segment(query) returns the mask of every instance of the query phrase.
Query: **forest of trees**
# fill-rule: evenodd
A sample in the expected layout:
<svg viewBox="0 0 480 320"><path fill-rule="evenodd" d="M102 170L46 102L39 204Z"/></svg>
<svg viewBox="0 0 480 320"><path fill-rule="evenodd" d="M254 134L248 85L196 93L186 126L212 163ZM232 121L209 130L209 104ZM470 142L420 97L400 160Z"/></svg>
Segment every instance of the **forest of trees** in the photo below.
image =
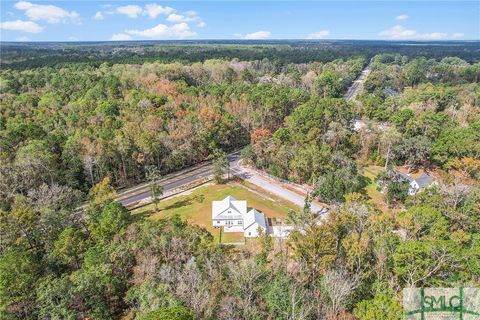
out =
<svg viewBox="0 0 480 320"><path fill-rule="evenodd" d="M163 41L89 42L63 43L59 42L51 43L13 43L3 42L2 47L2 58L0 62L4 67L15 69L24 69L48 66L65 65L71 63L78 63L94 66L98 66L103 63L116 64L141 64L147 62L161 62L166 63L175 62L188 63L201 62L212 59L252 61L256 60L269 59L279 68L289 63L329 62L339 58L349 59L359 57L364 57L368 59L378 54L399 54L410 58L421 57L427 57L439 60L445 57L454 56L471 63L478 60L479 45L476 41L441 41L435 42L403 41L399 42L363 40L324 40L203 40Z"/></svg>
<svg viewBox="0 0 480 320"><path fill-rule="evenodd" d="M480 178L480 86L478 82L480 74L480 63L470 64L458 58L444 58L440 61L418 58L411 60L401 55L377 55L370 65L372 71L365 83L365 93L350 103L339 98L335 88L342 88L336 82L339 78L323 72L315 81L322 88L307 102L299 105L285 120L285 125L274 131L263 133L264 138L253 142L247 158L259 167L276 176L297 182L316 186L320 199L328 202L343 201L346 194L360 191L364 186L360 172L359 164L375 164L383 166L406 165L412 170L420 168L427 169L439 168L451 174L456 170L462 171L477 183ZM370 126L358 132L352 131L352 121L359 118L372 122ZM385 89L394 89L398 94L393 96L385 93ZM274 143L265 143L271 137Z"/></svg>
<svg viewBox="0 0 480 320"><path fill-rule="evenodd" d="M163 173L178 169L206 159L214 149L232 150L247 145L252 131L259 128L273 131L282 126L284 119L300 104L309 101L313 95L323 94L324 89L317 77L324 74L333 79L328 94L340 95L363 67L364 59L338 60L329 63L289 64L279 73L269 60L247 62L210 60L190 65L157 63L140 65L102 65L98 68L75 65L53 69L48 67L22 71L2 70L2 111L0 115L1 140L3 183L9 186L6 191L12 194L37 187L43 183L55 182L85 191L108 175L115 186L127 186L144 179L146 166L155 165ZM17 175L37 176L37 179L17 179Z"/></svg>
<svg viewBox="0 0 480 320"><path fill-rule="evenodd" d="M256 46L215 45L216 53L204 48L195 61L178 61L159 59L105 62L100 55L96 64L68 60L36 67L37 61L0 70L0 319L371 319L402 319L401 293L404 287L480 286L480 58L465 48L462 55L450 49L419 57L423 49L400 49L398 54L372 52L372 46L358 47L355 54L296 61L276 47L266 54ZM299 227L289 238L278 242L263 234L259 239L259 251L220 246L206 230L186 223L180 216L154 221L133 214L113 200L117 190L210 159L215 154L242 149L242 159L275 176L313 187L313 196L329 204L331 209L321 224L308 209L289 213L289 221ZM437 172L439 184L413 197L390 197L394 210L382 210L364 192L367 182L362 170L367 164L389 168L396 165ZM342 99L345 91L368 63L372 69L363 93L353 101ZM37 53L47 49L33 46L24 53L26 61L38 59ZM362 117L372 125L359 131L353 130L352 121ZM390 194L405 192L401 183L388 181ZM289 55L304 49L298 44L289 46ZM236 56L218 57L218 50L227 50ZM393 89L399 94L391 96L384 89ZM75 210L84 202L87 210ZM82 57L84 48L78 48L78 56Z"/></svg>

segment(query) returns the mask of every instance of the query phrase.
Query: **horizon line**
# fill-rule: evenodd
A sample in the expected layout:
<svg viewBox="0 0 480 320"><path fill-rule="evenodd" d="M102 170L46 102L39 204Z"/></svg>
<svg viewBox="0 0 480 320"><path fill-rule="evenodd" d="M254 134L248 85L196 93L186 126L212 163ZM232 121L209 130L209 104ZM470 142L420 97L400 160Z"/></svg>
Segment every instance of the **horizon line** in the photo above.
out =
<svg viewBox="0 0 480 320"><path fill-rule="evenodd" d="M370 41L393 42L466 42L480 42L480 39L439 39L435 40L407 39L349 39L345 38L339 39L334 38L322 39L296 38L259 39L245 39L223 38L212 38L210 39L206 38L204 39L146 39L124 40L41 40L35 41L7 40L9 41L0 40L0 43L74 43L97 42L122 43L129 42L183 42L206 41L227 41L250 42L261 42L284 41L309 41L313 42L334 41Z"/></svg>

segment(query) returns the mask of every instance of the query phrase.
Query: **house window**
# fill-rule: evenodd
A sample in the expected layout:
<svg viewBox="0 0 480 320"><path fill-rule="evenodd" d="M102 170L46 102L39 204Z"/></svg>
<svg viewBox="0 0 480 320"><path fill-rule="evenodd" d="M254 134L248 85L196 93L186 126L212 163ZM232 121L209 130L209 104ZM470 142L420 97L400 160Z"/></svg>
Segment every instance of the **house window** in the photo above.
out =
<svg viewBox="0 0 480 320"><path fill-rule="evenodd" d="M248 236L251 236L251 232L248 232Z"/></svg>
<svg viewBox="0 0 480 320"><path fill-rule="evenodd" d="M243 224L243 221L240 220L236 222L240 225Z"/></svg>

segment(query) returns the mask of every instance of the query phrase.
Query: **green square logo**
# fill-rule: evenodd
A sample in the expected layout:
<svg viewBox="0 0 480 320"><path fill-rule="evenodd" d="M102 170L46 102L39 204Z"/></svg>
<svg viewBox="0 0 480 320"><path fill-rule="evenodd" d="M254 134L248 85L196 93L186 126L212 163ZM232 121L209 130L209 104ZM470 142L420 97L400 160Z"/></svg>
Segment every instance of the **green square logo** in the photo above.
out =
<svg viewBox="0 0 480 320"><path fill-rule="evenodd" d="M405 319L412 320L480 320L480 288L461 288L405 288L403 291L403 304L405 315Z"/></svg>

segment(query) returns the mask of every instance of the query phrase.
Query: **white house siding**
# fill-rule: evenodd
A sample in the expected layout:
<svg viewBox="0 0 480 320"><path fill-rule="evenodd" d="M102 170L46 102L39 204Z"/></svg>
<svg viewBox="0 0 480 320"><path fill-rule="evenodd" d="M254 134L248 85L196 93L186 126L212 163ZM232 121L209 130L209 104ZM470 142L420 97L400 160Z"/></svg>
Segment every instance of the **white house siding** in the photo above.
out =
<svg viewBox="0 0 480 320"><path fill-rule="evenodd" d="M244 230L244 236L247 237L258 237L259 235L260 234L258 232L260 228L264 233L266 232L266 228L265 228L257 223L255 223L251 225Z"/></svg>
<svg viewBox="0 0 480 320"><path fill-rule="evenodd" d="M213 225L214 227L227 226L234 226L238 225L243 227L243 220L215 220L213 221Z"/></svg>
<svg viewBox="0 0 480 320"><path fill-rule="evenodd" d="M223 227L223 231L227 233L235 233L244 232L243 225L231 225L229 226L227 225Z"/></svg>
<svg viewBox="0 0 480 320"><path fill-rule="evenodd" d="M243 222L244 234L245 237L258 237L258 232L259 228L263 230L265 233L267 225L266 224L266 220L264 214L255 209L251 209L251 210L247 212L244 216Z"/></svg>
<svg viewBox="0 0 480 320"><path fill-rule="evenodd" d="M418 192L419 188L419 187L416 181L415 180L411 182L410 185L409 191L409 195L414 195Z"/></svg>

